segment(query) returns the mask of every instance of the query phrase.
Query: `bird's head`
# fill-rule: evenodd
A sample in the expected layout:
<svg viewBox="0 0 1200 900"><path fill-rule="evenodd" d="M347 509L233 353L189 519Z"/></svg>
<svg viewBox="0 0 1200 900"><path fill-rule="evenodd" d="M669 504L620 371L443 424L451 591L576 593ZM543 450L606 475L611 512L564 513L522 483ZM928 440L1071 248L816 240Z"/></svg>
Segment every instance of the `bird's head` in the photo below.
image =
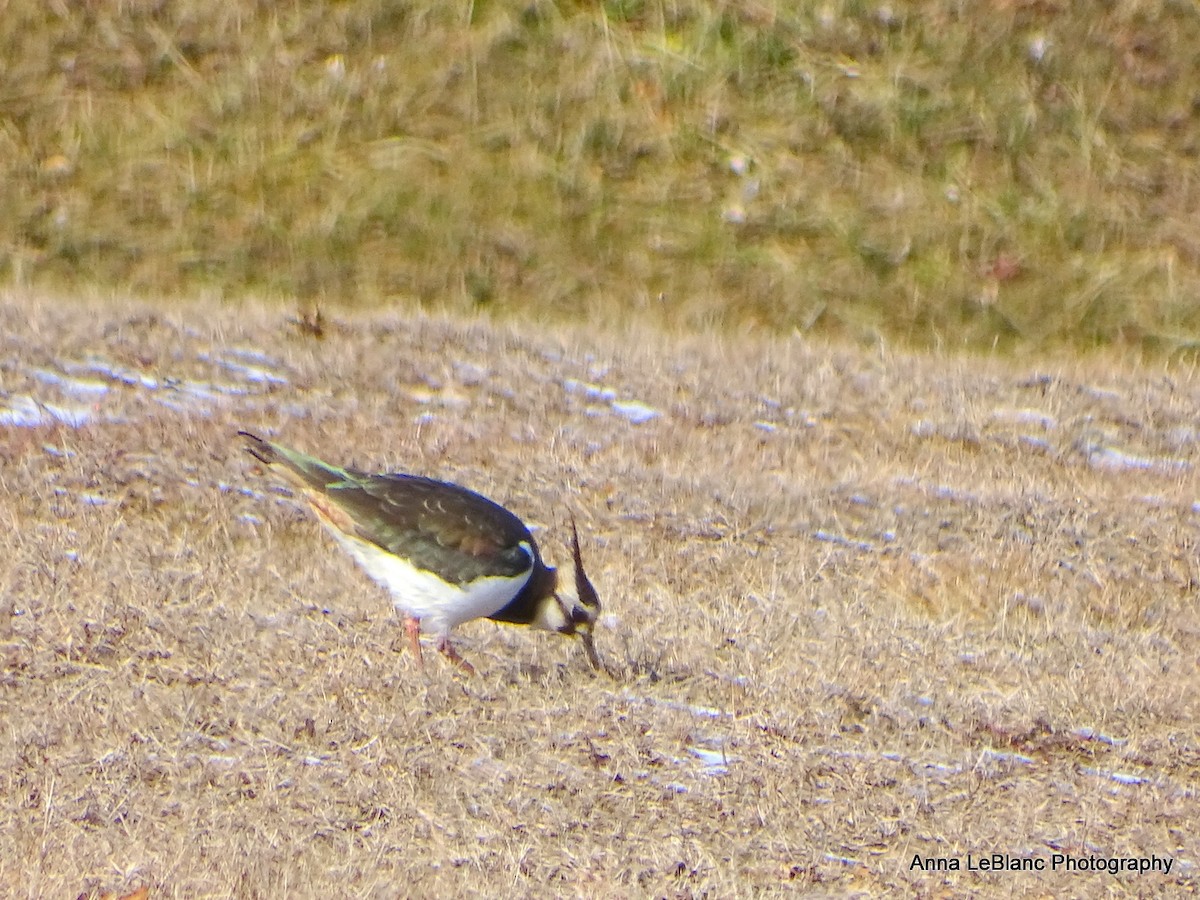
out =
<svg viewBox="0 0 1200 900"><path fill-rule="evenodd" d="M592 633L601 608L597 592L584 571L576 526L572 518L572 558L570 566L553 572L553 590L547 593L541 603L536 622L540 627L566 635L579 635L591 664L598 671L604 668L595 648Z"/></svg>

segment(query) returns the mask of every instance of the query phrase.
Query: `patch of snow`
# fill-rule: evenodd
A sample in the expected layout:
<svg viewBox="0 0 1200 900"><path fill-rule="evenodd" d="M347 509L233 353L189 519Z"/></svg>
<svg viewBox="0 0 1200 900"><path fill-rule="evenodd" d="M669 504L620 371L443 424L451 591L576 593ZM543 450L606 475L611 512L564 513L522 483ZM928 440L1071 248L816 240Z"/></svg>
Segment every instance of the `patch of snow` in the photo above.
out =
<svg viewBox="0 0 1200 900"><path fill-rule="evenodd" d="M618 400L616 391L595 383L570 378L562 380L562 385L566 393L580 395L586 400L596 404L607 404L610 410L635 425L647 422L661 415L658 410L638 400ZM590 417L595 417L603 414L604 408L596 406L590 406L584 410L584 414Z"/></svg>
<svg viewBox="0 0 1200 900"><path fill-rule="evenodd" d="M1107 779L1123 785L1140 785L1150 783L1150 779L1146 777L1132 774L1112 771L1106 771L1092 767L1080 767L1080 773L1090 775Z"/></svg>
<svg viewBox="0 0 1200 900"><path fill-rule="evenodd" d="M95 411L90 407L74 405L59 405L40 402L29 395L17 395L9 398L7 408L0 407L0 426L25 427L34 427L57 422L75 428L83 427L96 419Z"/></svg>
<svg viewBox="0 0 1200 900"><path fill-rule="evenodd" d="M57 387L64 392L80 395L100 395L106 393L111 389L109 383L95 379L74 377L45 368L35 368L29 370L30 374L39 381Z"/></svg>
<svg viewBox="0 0 1200 900"><path fill-rule="evenodd" d="M1002 409L997 409L992 414L991 420L1016 424L1037 426L1045 430L1051 430L1057 427L1058 422L1055 416L1033 408Z"/></svg>
<svg viewBox="0 0 1200 900"><path fill-rule="evenodd" d="M279 363L278 360L261 350L255 348L241 347L229 347L224 352L228 355L259 364L278 367Z"/></svg>
<svg viewBox="0 0 1200 900"><path fill-rule="evenodd" d="M708 749L696 746L688 746L686 751L700 761L705 775L714 776L728 775L730 758L722 751Z"/></svg>
<svg viewBox="0 0 1200 900"><path fill-rule="evenodd" d="M659 411L639 401L633 400L629 401L614 401L610 404L613 411L627 419L634 424L642 424L660 416Z"/></svg>
<svg viewBox="0 0 1200 900"><path fill-rule="evenodd" d="M288 383L288 379L282 375L265 366L231 360L223 356L206 353L200 353L199 359L210 362L244 378L245 380L256 383L282 385Z"/></svg>
<svg viewBox="0 0 1200 900"><path fill-rule="evenodd" d="M614 390L592 383L579 381L575 379L565 379L562 383L564 388L570 393L582 394L586 399L607 402L615 400L617 395Z"/></svg>
<svg viewBox="0 0 1200 900"><path fill-rule="evenodd" d="M1083 740L1092 740L1112 746L1117 747L1122 746L1128 743L1128 739L1120 738L1115 738L1097 731L1089 727L1082 727L1071 732L1072 735Z"/></svg>
<svg viewBox="0 0 1200 900"><path fill-rule="evenodd" d="M1122 396L1115 390L1095 387L1086 385L1080 385L1080 392L1097 400L1120 401Z"/></svg>
<svg viewBox="0 0 1200 900"><path fill-rule="evenodd" d="M452 364L458 382L466 386L476 386L486 381L490 374L488 370L472 362L457 361Z"/></svg>
<svg viewBox="0 0 1200 900"><path fill-rule="evenodd" d="M868 552L874 549L874 545L869 542L857 540L823 530L819 529L812 534L816 540L863 551Z"/></svg>
<svg viewBox="0 0 1200 900"><path fill-rule="evenodd" d="M826 853L823 857L825 861L837 863L848 866L856 866L861 865L859 861L852 858L831 853Z"/></svg>
<svg viewBox="0 0 1200 900"><path fill-rule="evenodd" d="M964 491L947 485L935 485L930 489L930 493L936 498L949 500L960 503L969 504L977 503L979 499L978 496L968 491Z"/></svg>
<svg viewBox="0 0 1200 900"><path fill-rule="evenodd" d="M80 373L97 374L130 386L139 386L149 389L157 389L161 383L156 377L120 366L110 361L99 358L91 358L82 362L70 362L62 364L63 369L72 375Z"/></svg>
<svg viewBox="0 0 1200 900"><path fill-rule="evenodd" d="M9 399L7 408L0 409L0 425L7 425L17 427L32 427L42 424L45 420L45 416L41 407L30 395L19 395Z"/></svg>
<svg viewBox="0 0 1200 900"><path fill-rule="evenodd" d="M921 767L928 770L943 772L950 774L959 774L962 770L961 766L950 765L943 763L931 762L921 763Z"/></svg>
<svg viewBox="0 0 1200 900"><path fill-rule="evenodd" d="M1088 450L1087 461L1092 467L1109 471L1154 471L1166 473L1185 471L1191 469L1191 463L1187 460L1162 457L1150 457L1134 455L1111 447L1100 447Z"/></svg>

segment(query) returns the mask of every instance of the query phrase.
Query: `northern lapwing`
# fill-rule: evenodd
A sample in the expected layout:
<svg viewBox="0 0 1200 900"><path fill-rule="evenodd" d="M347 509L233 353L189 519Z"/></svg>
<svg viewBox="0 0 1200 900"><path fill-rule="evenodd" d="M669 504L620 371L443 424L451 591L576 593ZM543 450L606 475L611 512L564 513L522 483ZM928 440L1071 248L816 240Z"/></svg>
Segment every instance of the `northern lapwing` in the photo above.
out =
<svg viewBox="0 0 1200 900"><path fill-rule="evenodd" d="M243 431L249 453L300 491L330 533L376 582L389 591L395 608L403 616L410 645L421 666L420 631L437 635L437 649L468 672L474 670L451 645L450 632L456 625L481 617L580 637L592 668L603 669L591 636L601 606L596 591L584 572L577 532L572 519L572 574L568 579L544 564L533 535L518 517L492 500L459 485L409 474L368 474L349 467L338 467Z"/></svg>

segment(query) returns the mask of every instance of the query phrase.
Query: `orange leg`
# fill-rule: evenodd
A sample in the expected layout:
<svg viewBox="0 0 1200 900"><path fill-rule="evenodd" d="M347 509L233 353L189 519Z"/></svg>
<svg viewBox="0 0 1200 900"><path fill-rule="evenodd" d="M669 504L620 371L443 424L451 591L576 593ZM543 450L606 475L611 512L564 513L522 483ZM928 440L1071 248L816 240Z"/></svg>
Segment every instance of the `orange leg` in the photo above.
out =
<svg viewBox="0 0 1200 900"><path fill-rule="evenodd" d="M423 658L421 650L419 638L420 632L420 620L406 615L404 618L405 627L409 643L418 666L422 670L424 667Z"/></svg>
<svg viewBox="0 0 1200 900"><path fill-rule="evenodd" d="M439 639L437 647L439 651L444 654L447 658L462 669L467 675L473 675L475 670L473 666L468 662L455 650L450 641L448 636L443 636Z"/></svg>

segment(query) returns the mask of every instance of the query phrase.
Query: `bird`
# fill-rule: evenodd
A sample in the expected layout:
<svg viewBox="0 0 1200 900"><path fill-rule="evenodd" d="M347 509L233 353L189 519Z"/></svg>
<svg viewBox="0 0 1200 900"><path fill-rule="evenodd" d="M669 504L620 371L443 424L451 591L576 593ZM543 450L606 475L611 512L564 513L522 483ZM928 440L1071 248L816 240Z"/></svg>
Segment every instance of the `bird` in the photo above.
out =
<svg viewBox="0 0 1200 900"><path fill-rule="evenodd" d="M515 514L489 498L454 483L403 473L369 474L354 468L337 466L242 430L238 432L247 442L245 449L268 469L277 473L301 493L336 542L384 589L403 618L408 639L419 668L425 668L420 646L420 632L435 634L439 652L470 675L475 670L451 644L451 629L472 619L483 618L579 637L592 668L604 672L592 634L602 604L585 572L575 522L571 517L571 563L569 576L545 564L529 528Z"/></svg>

